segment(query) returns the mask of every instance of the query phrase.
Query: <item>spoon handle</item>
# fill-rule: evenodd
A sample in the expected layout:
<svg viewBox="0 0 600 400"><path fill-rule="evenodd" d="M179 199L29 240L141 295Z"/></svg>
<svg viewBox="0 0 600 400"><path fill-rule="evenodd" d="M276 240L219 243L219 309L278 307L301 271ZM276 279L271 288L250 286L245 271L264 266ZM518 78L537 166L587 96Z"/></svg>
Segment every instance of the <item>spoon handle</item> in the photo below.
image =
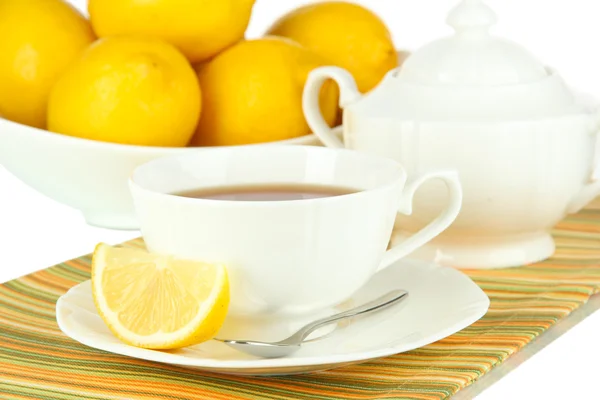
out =
<svg viewBox="0 0 600 400"><path fill-rule="evenodd" d="M356 316L389 307L397 303L408 295L408 292L401 290L394 290L378 298L353 309L324 318L313 322L300 329L296 334L285 340L285 342L302 342L309 335L316 330L339 320Z"/></svg>

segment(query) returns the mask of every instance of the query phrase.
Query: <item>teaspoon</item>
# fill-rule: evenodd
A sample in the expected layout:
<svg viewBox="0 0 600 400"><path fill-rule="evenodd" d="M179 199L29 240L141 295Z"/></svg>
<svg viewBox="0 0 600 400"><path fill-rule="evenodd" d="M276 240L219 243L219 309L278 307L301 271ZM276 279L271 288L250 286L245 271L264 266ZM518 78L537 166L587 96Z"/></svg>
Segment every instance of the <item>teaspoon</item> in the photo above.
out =
<svg viewBox="0 0 600 400"><path fill-rule="evenodd" d="M228 340L215 338L215 340L222 342L239 351L259 357L266 358L275 358L284 357L300 349L304 341L311 333L320 328L337 321L381 310L398 303L408 295L408 292L401 290L394 290L374 300L353 309L318 320L308 324L286 339L276 342L267 342L244 340Z"/></svg>

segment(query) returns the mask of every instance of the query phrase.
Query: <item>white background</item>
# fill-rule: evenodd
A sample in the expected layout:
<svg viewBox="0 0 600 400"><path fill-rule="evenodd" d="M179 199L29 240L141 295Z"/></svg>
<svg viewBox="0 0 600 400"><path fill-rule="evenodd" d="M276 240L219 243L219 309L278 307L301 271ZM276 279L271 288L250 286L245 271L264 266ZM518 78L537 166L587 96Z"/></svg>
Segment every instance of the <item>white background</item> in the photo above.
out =
<svg viewBox="0 0 600 400"><path fill-rule="evenodd" d="M27 187L0 166L0 283L68 259L90 252L98 241L116 243L138 236L138 232L120 232L86 226L78 212L44 197ZM499 15L500 21L494 32L517 41L527 47L543 62L556 68L573 87L600 97L600 59L598 55L600 38L600 3L593 0L487 0ZM600 345L598 339L600 331L600 313L596 313L480 395L477 400L524 399L600 399L596 381L600 370L595 361L600 359ZM398 48L412 50L450 31L444 23L446 12L455 4L454 0L364 0L358 1L375 11L388 23ZM247 37L258 37L278 15L307 1L277 0L258 0ZM75 4L82 5L85 1L73 0Z"/></svg>

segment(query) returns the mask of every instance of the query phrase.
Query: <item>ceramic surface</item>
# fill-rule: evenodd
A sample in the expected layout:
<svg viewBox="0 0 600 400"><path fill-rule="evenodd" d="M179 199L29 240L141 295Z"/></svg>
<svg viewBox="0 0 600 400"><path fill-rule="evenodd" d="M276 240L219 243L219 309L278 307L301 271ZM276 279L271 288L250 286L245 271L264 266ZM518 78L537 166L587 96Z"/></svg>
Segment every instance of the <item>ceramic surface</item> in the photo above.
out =
<svg viewBox="0 0 600 400"><path fill-rule="evenodd" d="M148 249L154 252L227 265L231 286L231 315L273 320L302 318L340 303L368 281L375 272L387 267L431 240L450 225L460 210L462 194L456 173L443 171L408 178L402 167L391 159L348 150L306 146L256 146L214 149L154 160L137 168L131 177L131 189L143 236ZM206 187L276 184L310 184L351 188L358 191L348 195L296 201L232 201L197 199L171 195L178 192ZM419 232L386 251L397 213L411 214L414 194L423 183L432 179L442 179L450 189L448 200L438 219Z"/></svg>
<svg viewBox="0 0 600 400"><path fill-rule="evenodd" d="M132 201L127 184L129 176L135 167L159 157L176 154L180 154L197 149L187 148L166 148L123 145L87 140L58 134L30 127L0 118L0 163L18 178L41 193L59 202L80 210L89 224L102 227L121 229L138 229L139 225L134 213ZM289 144L318 145L319 141L312 135L280 143Z"/></svg>
<svg viewBox="0 0 600 400"><path fill-rule="evenodd" d="M399 69L390 71L378 87L364 96L359 93L350 74L340 68L326 67L313 71L309 77L304 96L304 111L310 126L326 146L336 148L345 147L391 158L401 162L410 174L419 174L433 169L448 168L457 170L464 188L464 203L459 217L449 229L414 255L450 265L468 268L491 268L517 266L542 260L554 254L554 244L549 233L551 228L569 213L576 212L600 193L597 171L600 167L598 132L600 128L600 114L597 104L571 91L556 71L541 64L526 50L517 44L490 34L488 30L496 20L495 13L479 0L463 0L449 15L448 22L456 31L454 35L433 42L414 52ZM414 214L398 218L395 237L398 241L436 216L445 200L444 184L430 181L416 194ZM316 93L326 79L335 79L341 87L341 103L344 108L344 140L330 134L316 106Z"/></svg>
<svg viewBox="0 0 600 400"><path fill-rule="evenodd" d="M90 347L136 358L226 374L259 375L295 374L323 370L404 352L435 342L468 326L483 316L489 307L489 300L483 291L466 276L454 269L411 260L403 260L378 274L365 286L355 293L347 303L347 307L360 304L372 299L391 289L400 288L410 291L409 297L399 305L371 316L355 319L326 336L306 344L296 353L281 359L260 359L236 351L219 342L211 341L181 350L165 352L141 349L126 345L113 336L98 315L94 306L89 281L75 287L58 300L56 310L58 324L66 335ZM269 333L264 330L257 337L270 338Z"/></svg>

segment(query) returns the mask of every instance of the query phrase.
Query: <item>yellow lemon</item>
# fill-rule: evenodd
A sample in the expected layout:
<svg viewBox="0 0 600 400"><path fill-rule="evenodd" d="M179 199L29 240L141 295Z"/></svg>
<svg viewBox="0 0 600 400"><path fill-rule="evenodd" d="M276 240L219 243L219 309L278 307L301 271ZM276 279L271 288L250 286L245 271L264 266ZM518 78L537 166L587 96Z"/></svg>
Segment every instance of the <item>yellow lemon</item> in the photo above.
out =
<svg viewBox="0 0 600 400"><path fill-rule="evenodd" d="M169 256L155 255L139 249L112 247L105 244L99 244L94 251L92 266L92 288L95 305L101 317L114 335L126 343L138 347L157 349L175 349L200 343L213 338L223 324L229 306L229 284L226 270L224 266L177 259Z"/></svg>
<svg viewBox="0 0 600 400"><path fill-rule="evenodd" d="M283 38L266 38L240 42L199 67L199 80L202 88L203 111L196 134L191 143L197 145L240 145L285 140L309 134L310 130L305 120L302 109L302 98L303 88L309 72L313 69L328 64L322 58L294 42ZM323 114L328 123L332 124L335 120L337 107L337 87L331 82L326 82L322 90L321 103Z"/></svg>
<svg viewBox="0 0 600 400"><path fill-rule="evenodd" d="M290 38L326 58L334 65L347 69L355 78L360 91L367 92L376 86L388 71L398 66L398 57L389 31L383 21L371 11L359 5L351 3L338 1L332 1L307 5L291 12L277 20L267 33Z"/></svg>
<svg viewBox="0 0 600 400"><path fill-rule="evenodd" d="M89 22L71 6L62 0L2 0L0 4L0 31L3 35L0 45L0 116L21 123L40 128L45 128L47 100L52 86L63 71L95 38Z"/></svg>
<svg viewBox="0 0 600 400"><path fill-rule="evenodd" d="M195 131L201 108L201 96L196 74L184 56L174 46L158 40L132 37L112 37L99 40L85 51L80 59L70 66L53 88L48 104L48 128L52 131L73 136L95 140L134 145L180 147L186 146Z"/></svg>
<svg viewBox="0 0 600 400"><path fill-rule="evenodd" d="M255 0L89 0L88 8L94 29L100 37L129 34L138 34L165 40L179 48L191 62L199 62L210 58L243 38Z"/></svg>

